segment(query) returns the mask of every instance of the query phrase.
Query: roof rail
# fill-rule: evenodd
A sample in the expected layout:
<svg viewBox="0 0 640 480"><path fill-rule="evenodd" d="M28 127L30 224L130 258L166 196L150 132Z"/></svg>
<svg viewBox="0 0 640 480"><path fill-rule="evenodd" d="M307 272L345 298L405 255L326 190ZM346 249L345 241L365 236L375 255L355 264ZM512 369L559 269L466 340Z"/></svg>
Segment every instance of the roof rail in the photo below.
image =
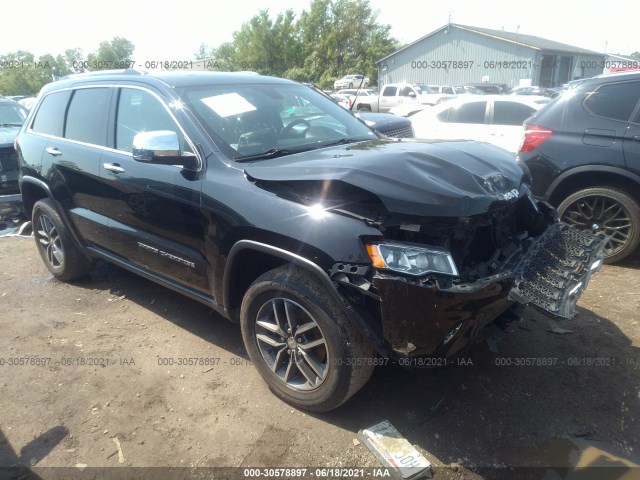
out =
<svg viewBox="0 0 640 480"><path fill-rule="evenodd" d="M71 74L61 77L60 76L60 80L76 78L81 77L88 77L106 75L145 75L148 73L146 70L142 70L130 68L126 69L119 69L103 70L84 72Z"/></svg>

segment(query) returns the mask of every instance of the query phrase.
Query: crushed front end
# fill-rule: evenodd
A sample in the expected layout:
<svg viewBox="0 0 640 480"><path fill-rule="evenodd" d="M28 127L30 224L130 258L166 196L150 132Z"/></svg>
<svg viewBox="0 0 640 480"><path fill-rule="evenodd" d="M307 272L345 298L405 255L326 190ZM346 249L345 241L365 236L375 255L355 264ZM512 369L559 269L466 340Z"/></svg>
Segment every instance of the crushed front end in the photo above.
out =
<svg viewBox="0 0 640 480"><path fill-rule="evenodd" d="M496 320L509 321L519 318L523 306L531 305L552 317L571 318L576 314L576 303L589 281L591 274L601 267L605 240L557 221L555 210L546 203L536 201L528 192L512 201L497 202L488 213L466 217L391 217L380 223L382 238L364 238L363 242L372 260L372 268L337 263L330 272L342 294L365 316L387 353L396 356L454 356L476 339L481 329Z"/></svg>

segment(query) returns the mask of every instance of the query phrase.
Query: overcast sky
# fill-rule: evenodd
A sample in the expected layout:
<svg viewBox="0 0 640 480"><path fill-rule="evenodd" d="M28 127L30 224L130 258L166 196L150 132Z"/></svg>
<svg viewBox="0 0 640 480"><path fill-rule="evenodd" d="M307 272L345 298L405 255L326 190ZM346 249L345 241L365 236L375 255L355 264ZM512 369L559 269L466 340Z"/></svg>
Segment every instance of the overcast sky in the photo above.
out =
<svg viewBox="0 0 640 480"><path fill-rule="evenodd" d="M210 1L182 0L170 3L147 0L106 0L99 2L72 0L32 0L27 3L12 3L12 15L6 15L7 5L0 30L0 54L21 50L31 51L37 56L47 53L58 54L69 48L81 48L85 55L97 48L100 42L120 35L135 43L135 62L155 60L191 60L202 41L213 46L232 39L232 33L267 4L272 18L290 7L298 14L309 6L310 0L271 0L264 2L253 0ZM640 50L638 19L640 15L640 3L634 0L610 0L606 2L563 2L558 0L508 1L449 0L440 2L371 0L371 5L379 11L379 23L392 25L392 34L403 43L409 43L444 25L451 14L451 22L481 27L499 29L533 35L601 52L628 54Z"/></svg>

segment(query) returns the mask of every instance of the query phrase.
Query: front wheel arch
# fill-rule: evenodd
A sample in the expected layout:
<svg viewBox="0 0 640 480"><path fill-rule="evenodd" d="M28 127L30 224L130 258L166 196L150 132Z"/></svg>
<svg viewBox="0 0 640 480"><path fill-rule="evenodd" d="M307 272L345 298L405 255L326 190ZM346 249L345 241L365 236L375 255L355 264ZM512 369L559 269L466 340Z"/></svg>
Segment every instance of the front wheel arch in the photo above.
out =
<svg viewBox="0 0 640 480"><path fill-rule="evenodd" d="M302 409L319 412L329 411L343 404L366 383L374 368L374 350L354 328L341 302L336 302L329 290L305 270L295 265L285 264L262 275L252 283L243 300L240 321L243 339L248 353L256 368L273 393L283 400Z"/></svg>

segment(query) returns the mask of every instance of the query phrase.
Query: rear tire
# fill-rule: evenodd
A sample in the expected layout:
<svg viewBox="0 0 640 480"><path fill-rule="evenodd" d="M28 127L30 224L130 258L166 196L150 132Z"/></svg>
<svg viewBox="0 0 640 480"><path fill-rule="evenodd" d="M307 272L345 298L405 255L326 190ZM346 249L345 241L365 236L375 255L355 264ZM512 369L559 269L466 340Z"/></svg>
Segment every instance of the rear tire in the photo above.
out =
<svg viewBox="0 0 640 480"><path fill-rule="evenodd" d="M374 368L373 348L357 335L343 311L343 307L335 302L319 282L301 268L291 265L284 265L262 275L250 286L244 297L241 308L241 326L244 343L251 360L274 394L286 402L304 410L324 412L337 408L345 402L367 382Z"/></svg>
<svg viewBox="0 0 640 480"><path fill-rule="evenodd" d="M33 208L32 223L34 236L38 250L46 266L55 278L64 281L70 281L85 276L93 268L93 263L79 250L58 213L51 199L46 198L36 202Z"/></svg>
<svg viewBox="0 0 640 480"><path fill-rule="evenodd" d="M607 187L593 187L577 191L566 198L557 208L560 219L581 229L611 236L605 247L605 263L614 263L623 259L635 251L640 243L640 206L637 200L626 192L617 188Z"/></svg>

